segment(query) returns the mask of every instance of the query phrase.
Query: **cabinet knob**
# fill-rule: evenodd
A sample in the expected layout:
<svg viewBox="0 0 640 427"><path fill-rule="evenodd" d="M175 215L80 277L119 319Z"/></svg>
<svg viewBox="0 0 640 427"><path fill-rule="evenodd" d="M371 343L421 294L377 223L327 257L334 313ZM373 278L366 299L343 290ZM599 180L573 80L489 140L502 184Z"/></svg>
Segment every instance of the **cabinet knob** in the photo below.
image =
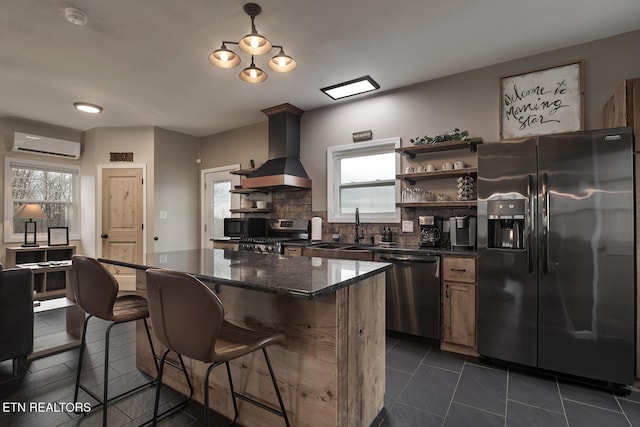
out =
<svg viewBox="0 0 640 427"><path fill-rule="evenodd" d="M101 234L101 235L100 237L104 239L108 238L108 234Z"/></svg>
<svg viewBox="0 0 640 427"><path fill-rule="evenodd" d="M153 239L154 241L158 241L160 239L156 236L154 236Z"/></svg>

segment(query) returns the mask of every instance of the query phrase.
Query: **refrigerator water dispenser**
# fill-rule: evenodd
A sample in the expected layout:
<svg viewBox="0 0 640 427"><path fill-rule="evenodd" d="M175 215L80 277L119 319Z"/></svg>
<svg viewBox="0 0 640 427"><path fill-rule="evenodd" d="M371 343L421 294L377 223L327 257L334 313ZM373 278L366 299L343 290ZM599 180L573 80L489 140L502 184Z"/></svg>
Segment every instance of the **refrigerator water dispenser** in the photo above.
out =
<svg viewBox="0 0 640 427"><path fill-rule="evenodd" d="M518 199L514 200L492 200L487 202L488 238L488 248L507 249L524 249L524 240L526 201L525 199Z"/></svg>

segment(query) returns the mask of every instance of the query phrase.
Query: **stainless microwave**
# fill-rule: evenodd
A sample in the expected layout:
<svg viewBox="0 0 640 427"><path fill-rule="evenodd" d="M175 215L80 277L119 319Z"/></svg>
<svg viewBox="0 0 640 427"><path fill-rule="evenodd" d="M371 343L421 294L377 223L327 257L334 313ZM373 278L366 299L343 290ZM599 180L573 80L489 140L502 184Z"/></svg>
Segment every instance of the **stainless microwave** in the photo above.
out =
<svg viewBox="0 0 640 427"><path fill-rule="evenodd" d="M224 218L224 236L229 237L241 238L252 237L266 237L266 218Z"/></svg>

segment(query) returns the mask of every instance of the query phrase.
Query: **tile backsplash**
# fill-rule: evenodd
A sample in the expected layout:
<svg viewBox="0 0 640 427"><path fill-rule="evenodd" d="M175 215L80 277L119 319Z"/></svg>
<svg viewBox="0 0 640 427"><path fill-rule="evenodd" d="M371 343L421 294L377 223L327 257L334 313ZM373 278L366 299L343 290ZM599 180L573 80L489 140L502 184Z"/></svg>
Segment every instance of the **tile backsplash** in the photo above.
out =
<svg viewBox="0 0 640 427"><path fill-rule="evenodd" d="M323 218L322 239L329 242L334 234L341 234L343 242L355 242L355 216L353 223L327 223L327 211L312 211L311 190L298 190L296 191L282 191L272 193L271 218L304 219L310 219L315 216ZM433 215L446 222L450 216L461 215L476 215L476 210L471 208L451 208L423 209L401 209L401 220L413 222L413 233L401 232L401 223L362 223L359 228L364 231L364 243L369 243L372 236L377 244L381 239L381 232L383 227L390 228L393 234L393 240L399 243L418 244L420 235L420 228L418 224L418 216L427 215ZM448 235L443 235L443 239L448 243Z"/></svg>

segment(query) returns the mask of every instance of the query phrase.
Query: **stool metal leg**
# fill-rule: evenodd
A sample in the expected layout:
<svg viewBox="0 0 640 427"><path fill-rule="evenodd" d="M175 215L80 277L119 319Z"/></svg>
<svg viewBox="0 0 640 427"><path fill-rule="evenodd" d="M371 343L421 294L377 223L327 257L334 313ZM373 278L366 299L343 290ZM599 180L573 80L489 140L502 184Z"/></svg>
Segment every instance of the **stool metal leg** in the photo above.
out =
<svg viewBox="0 0 640 427"><path fill-rule="evenodd" d="M185 364L181 355L177 353L180 363L180 367L171 361L166 361L167 354L171 351L168 347L163 353L160 359L159 369L157 379L156 392L154 406L154 410L152 419L140 425L140 427L146 426L150 424L156 426L157 422L166 416L180 409L190 401L193 395L193 387L189 378ZM183 400L159 414L158 415L160 397L162 384L162 378L164 371L164 367L165 363L183 371L189 390L189 395Z"/></svg>
<svg viewBox="0 0 640 427"><path fill-rule="evenodd" d="M84 319L83 329L80 347L78 367L77 370L75 386L73 404L77 403L77 400L79 391L81 370L82 370L84 352L86 343L86 334L88 322L92 316L90 315Z"/></svg>
<svg viewBox="0 0 640 427"><path fill-rule="evenodd" d="M204 387L204 426L207 427L209 426L209 380L210 374L214 368L220 365L222 363L212 363L208 368L205 376Z"/></svg>
<svg viewBox="0 0 640 427"><path fill-rule="evenodd" d="M110 334L111 328L118 323L111 323L107 328L105 334L105 345L104 372L103 395L103 399L102 403L103 409L103 427L106 427L107 425L108 394L108 381L109 359L109 350Z"/></svg>
<svg viewBox="0 0 640 427"><path fill-rule="evenodd" d="M143 320L145 327L146 333L150 347L152 354L157 373L159 372L158 369L159 369L158 364L156 353L154 347L152 338L149 329L148 323L146 318L143 319ZM156 378L157 380L157 375Z"/></svg>
<svg viewBox="0 0 640 427"><path fill-rule="evenodd" d="M76 403L79 389L82 389L99 403L92 408L96 409L101 406L103 407L103 426L107 426L107 407L109 403L119 400L145 387L154 385L157 380L157 376L150 381L142 384L109 399L108 396L108 378L110 338L110 332L112 327L125 322L112 322L107 328L105 334L105 348L104 381L102 399L86 387L80 383L80 378L83 359L88 321L93 316L89 315L85 320L83 334L81 342L80 357L78 371L76 377L76 388L74 394L74 403ZM158 365L157 358L151 337L146 319L141 319L144 321L146 332L156 367L158 370ZM88 413L84 413L83 415L93 414L93 410Z"/></svg>
<svg viewBox="0 0 640 427"><path fill-rule="evenodd" d="M227 371L229 383L231 392L232 400L234 408L234 418L231 424L231 425L235 425L236 422L238 417L238 409L236 397L236 393L234 389L229 362L225 363Z"/></svg>
<svg viewBox="0 0 640 427"><path fill-rule="evenodd" d="M281 415L284 419L287 427L290 426L289 422L283 402L273 371L266 349L267 348L263 348L262 350L268 367L277 397L280 405L281 411Z"/></svg>
<svg viewBox="0 0 640 427"><path fill-rule="evenodd" d="M166 357L170 350L168 347L162 354L158 370L158 374L157 379L158 381L156 387L156 392L153 415L152 424L155 427L157 423L159 403L160 399L161 388L162 382L163 370Z"/></svg>

